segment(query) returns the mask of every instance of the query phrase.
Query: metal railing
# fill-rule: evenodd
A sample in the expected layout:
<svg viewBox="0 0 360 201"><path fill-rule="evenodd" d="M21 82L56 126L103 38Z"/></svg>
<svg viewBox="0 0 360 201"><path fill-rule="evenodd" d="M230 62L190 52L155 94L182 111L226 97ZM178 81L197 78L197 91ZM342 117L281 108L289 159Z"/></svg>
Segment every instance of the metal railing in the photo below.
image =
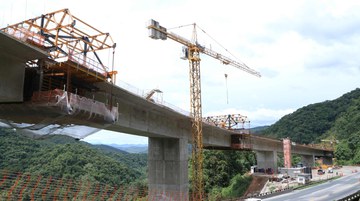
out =
<svg viewBox="0 0 360 201"><path fill-rule="evenodd" d="M137 88L127 83L122 81L118 81L116 85L123 89L137 96L145 99L145 97L147 93L147 91ZM187 111L169 103L163 100L155 99L154 98L154 103L158 104L158 105L167 107L177 112L186 116L190 116L190 112Z"/></svg>
<svg viewBox="0 0 360 201"><path fill-rule="evenodd" d="M39 34L36 33L28 30L28 29L20 27L8 27L2 30L4 31L4 32L22 41L30 43L33 43L39 46L44 46L45 38Z"/></svg>
<svg viewBox="0 0 360 201"><path fill-rule="evenodd" d="M109 70L109 68L93 59L92 59L81 54L75 54L69 53L67 59L72 61L85 67L90 70L94 71L106 77Z"/></svg>

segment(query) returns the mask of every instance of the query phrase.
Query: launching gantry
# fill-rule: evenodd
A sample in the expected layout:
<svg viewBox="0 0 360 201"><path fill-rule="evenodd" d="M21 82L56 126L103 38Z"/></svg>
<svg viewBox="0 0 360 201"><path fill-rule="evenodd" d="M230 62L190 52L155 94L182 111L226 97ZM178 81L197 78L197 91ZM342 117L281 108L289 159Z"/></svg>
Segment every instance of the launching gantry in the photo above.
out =
<svg viewBox="0 0 360 201"><path fill-rule="evenodd" d="M98 53L103 50L117 47L113 41L109 33L102 32L88 24L71 14L68 9L65 9L53 12L12 25L10 25L0 30L4 32L45 51L49 54L49 58L45 61L48 65L44 69L44 76L54 78L64 74L70 74L78 79L88 82L96 82L107 81L107 79L112 79L116 72L111 72L108 67L104 65ZM37 63L28 63L29 67ZM40 61L32 61L38 63Z"/></svg>
<svg viewBox="0 0 360 201"><path fill-rule="evenodd" d="M250 123L249 119L245 116L240 114L230 114L226 115L221 115L204 117L203 120L205 123L225 129L230 130L235 132L231 135L231 149L236 150L251 150L252 148L252 143L250 129ZM213 149L215 148L214 147L208 147L206 148Z"/></svg>
<svg viewBox="0 0 360 201"><path fill-rule="evenodd" d="M110 90L100 92L97 84L103 82L114 84L117 72L110 70L101 59L101 55L107 55L105 50L108 50L108 54L114 55L116 45L109 33L103 32L97 29L71 14L68 9L64 9L49 13L11 25L1 29L0 31L35 48L46 53L48 57L44 59L38 59L26 61L24 77L24 89L23 101L35 105L47 104L66 110L67 114L83 113L87 113L89 119L99 118L100 117L107 122L112 122L117 120L117 108L113 106L113 98ZM94 93L101 94L101 98L97 97L98 101L94 100Z"/></svg>

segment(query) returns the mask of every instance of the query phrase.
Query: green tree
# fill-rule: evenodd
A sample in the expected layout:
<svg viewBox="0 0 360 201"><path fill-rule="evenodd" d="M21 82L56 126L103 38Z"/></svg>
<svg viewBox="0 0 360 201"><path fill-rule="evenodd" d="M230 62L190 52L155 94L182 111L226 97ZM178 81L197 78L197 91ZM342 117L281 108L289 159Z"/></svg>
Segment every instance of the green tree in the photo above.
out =
<svg viewBox="0 0 360 201"><path fill-rule="evenodd" d="M255 164L255 156L253 152L236 151L226 150L228 151L210 150L204 150L204 171L205 191L211 195L214 199L222 196L221 193L223 188L228 188L223 192L226 192L227 196L238 194L243 191L239 188L247 188L248 183L239 182L239 180L243 181L242 176L244 173L250 170L250 166Z"/></svg>
<svg viewBox="0 0 360 201"><path fill-rule="evenodd" d="M352 159L353 154L347 143L344 141L342 141L336 146L334 154L337 160L340 161L347 161Z"/></svg>
<svg viewBox="0 0 360 201"><path fill-rule="evenodd" d="M353 162L352 160L353 164L360 164L360 149L358 149L353 158Z"/></svg>
<svg viewBox="0 0 360 201"><path fill-rule="evenodd" d="M301 162L302 160L301 156L296 154L292 154L291 161L292 166L295 166Z"/></svg>
<svg viewBox="0 0 360 201"><path fill-rule="evenodd" d="M121 185L125 186L134 185L143 186L144 178L146 178L147 160L146 154L130 154L114 150L111 152L101 150L94 146L86 143L77 141L70 137L62 136L56 136L40 139L34 139L21 135L10 129L0 128L0 170L6 170L12 172L30 173L32 175L42 175L42 177L52 177L61 180L74 180L87 182L108 184L112 186L117 185Z"/></svg>
<svg viewBox="0 0 360 201"><path fill-rule="evenodd" d="M243 195L246 191L252 180L252 177L239 174L232 178L229 186L223 189L221 193L222 197L227 198L234 198L243 196Z"/></svg>

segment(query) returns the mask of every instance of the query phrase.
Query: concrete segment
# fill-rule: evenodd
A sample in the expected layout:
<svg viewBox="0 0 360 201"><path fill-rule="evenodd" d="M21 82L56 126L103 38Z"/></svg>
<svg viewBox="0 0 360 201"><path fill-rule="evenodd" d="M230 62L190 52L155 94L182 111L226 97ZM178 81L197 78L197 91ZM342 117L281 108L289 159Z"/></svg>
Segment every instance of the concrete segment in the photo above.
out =
<svg viewBox="0 0 360 201"><path fill-rule="evenodd" d="M13 60L17 60L21 62L24 62L37 59L47 58L48 54L44 51L40 49L30 45L25 42L20 40L1 31L0 32L0 57L4 57L9 58Z"/></svg>

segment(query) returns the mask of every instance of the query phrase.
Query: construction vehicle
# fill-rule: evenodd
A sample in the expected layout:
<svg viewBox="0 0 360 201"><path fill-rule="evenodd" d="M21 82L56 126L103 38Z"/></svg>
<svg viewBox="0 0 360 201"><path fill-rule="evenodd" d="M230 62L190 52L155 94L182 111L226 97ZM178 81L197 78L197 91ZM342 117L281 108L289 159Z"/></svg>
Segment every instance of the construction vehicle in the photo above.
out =
<svg viewBox="0 0 360 201"><path fill-rule="evenodd" d="M193 32L191 41L174 33L168 32L165 27L160 26L159 22L151 19L147 28L149 29L149 37L153 39L158 39L165 40L169 38L183 45L183 51L184 55L183 58L189 60L189 64L190 72L189 70L190 84L190 114L193 119L192 122L192 128L191 132L192 136L192 165L193 193L198 194L196 200L204 200L203 177L202 173L203 165L203 151L202 128L201 82L200 79L200 52L220 61L224 64L231 65L255 76L260 77L260 73L250 68L242 62L235 61L216 52L198 43L197 39L196 24L193 24Z"/></svg>

